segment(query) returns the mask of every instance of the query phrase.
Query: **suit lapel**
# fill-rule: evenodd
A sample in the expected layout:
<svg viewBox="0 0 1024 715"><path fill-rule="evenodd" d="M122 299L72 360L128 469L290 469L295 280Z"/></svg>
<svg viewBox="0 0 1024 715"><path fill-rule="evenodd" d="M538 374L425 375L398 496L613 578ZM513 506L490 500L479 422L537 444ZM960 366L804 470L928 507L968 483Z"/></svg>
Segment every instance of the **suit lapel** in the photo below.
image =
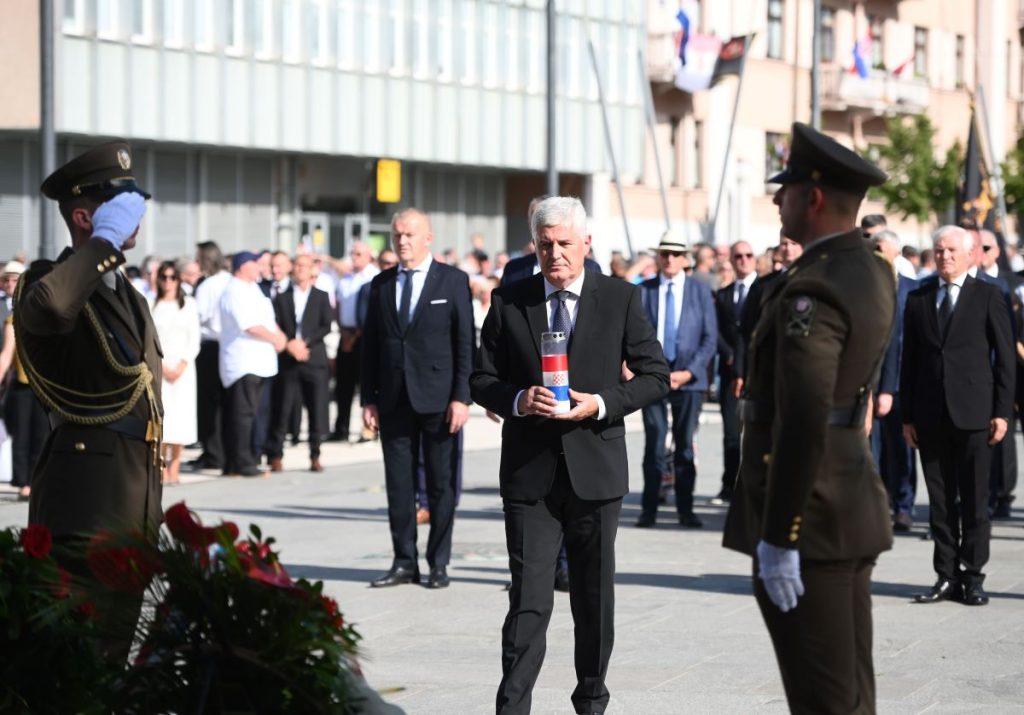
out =
<svg viewBox="0 0 1024 715"><path fill-rule="evenodd" d="M141 348L143 344L135 318L130 312L126 304L112 291L102 281L94 293L99 300L100 306L105 306L104 313L113 314L120 322L137 347ZM123 280L121 290L131 290L133 294L137 292L130 285L127 280ZM128 294L127 298L134 301L134 296Z"/></svg>
<svg viewBox="0 0 1024 715"><path fill-rule="evenodd" d="M389 319L394 327L394 332L399 333L398 321L397 300L398 272L397 268L391 268L392 274L381 284L379 297L383 302L383 315Z"/></svg>
<svg viewBox="0 0 1024 715"><path fill-rule="evenodd" d="M421 292L416 303L412 308L413 312L412 318L407 328L407 333L415 328L425 310L430 304L430 302L437 293L440 287L441 280L439 275L440 269L436 261L432 261L425 277Z"/></svg>
<svg viewBox="0 0 1024 715"><path fill-rule="evenodd" d="M648 316L655 331L657 331L658 323L659 295L659 286L656 282L654 286L645 286L648 298L646 307L647 307ZM656 336L659 341L662 336Z"/></svg>
<svg viewBox="0 0 1024 715"><path fill-rule="evenodd" d="M288 286L290 287L279 296L283 303L284 313L282 318L291 329L290 334L293 338L296 335L297 323L295 316L295 310L294 291L293 286Z"/></svg>
<svg viewBox="0 0 1024 715"><path fill-rule="evenodd" d="M544 283L540 273L526 280L533 280L536 287L531 289L532 299L526 306L526 313L530 331L538 356L541 356L541 333L549 330L547 303L544 293Z"/></svg>
<svg viewBox="0 0 1024 715"><path fill-rule="evenodd" d="M942 338L943 345L958 324L962 321L961 315L969 312L968 304L974 298L976 287L976 280L967 275L958 297L945 334ZM937 310L933 299L930 303L933 310Z"/></svg>
<svg viewBox="0 0 1024 715"><path fill-rule="evenodd" d="M938 312L936 302L939 285L939 281L935 281L935 285L921 295L924 301L924 310L926 314L926 319L929 329L937 344L943 344L943 337L938 318Z"/></svg>
<svg viewBox="0 0 1024 715"><path fill-rule="evenodd" d="M597 275L587 272L585 276L569 347L569 369L571 375L575 365L584 358L586 348L580 345L589 345L588 338L597 320L598 308Z"/></svg>

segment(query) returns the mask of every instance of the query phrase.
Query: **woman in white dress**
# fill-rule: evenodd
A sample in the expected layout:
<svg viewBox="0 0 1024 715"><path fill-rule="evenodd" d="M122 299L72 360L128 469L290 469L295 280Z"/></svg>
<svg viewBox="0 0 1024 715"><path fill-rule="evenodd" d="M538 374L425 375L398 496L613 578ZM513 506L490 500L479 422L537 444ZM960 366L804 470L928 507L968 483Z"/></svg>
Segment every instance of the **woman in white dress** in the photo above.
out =
<svg viewBox="0 0 1024 715"><path fill-rule="evenodd" d="M197 396L195 360L200 348L200 330L198 313L194 299L184 294L180 274L174 261L166 261L161 264L157 273L157 297L151 306L153 318L163 350L162 402L164 407L163 440L165 467L163 478L164 484L176 484L179 480L180 460L183 446L194 443L197 438Z"/></svg>

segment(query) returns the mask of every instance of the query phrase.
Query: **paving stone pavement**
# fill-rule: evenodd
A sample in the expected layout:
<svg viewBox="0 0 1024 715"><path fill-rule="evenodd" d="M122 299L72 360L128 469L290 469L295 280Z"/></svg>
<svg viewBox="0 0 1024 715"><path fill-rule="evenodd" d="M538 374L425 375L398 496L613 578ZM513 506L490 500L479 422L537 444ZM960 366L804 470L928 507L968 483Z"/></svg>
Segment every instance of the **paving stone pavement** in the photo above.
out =
<svg viewBox="0 0 1024 715"><path fill-rule="evenodd" d="M254 521L277 539L287 568L293 575L322 580L364 635L364 668L368 681L409 713L483 713L493 711L494 691L500 677L500 627L507 604L507 566L500 499L497 493L498 429L475 409L466 438L465 485L455 527L451 588L434 592L413 585L373 591L366 584L390 565L390 547L379 445L329 445L323 453L327 471L319 475L303 472L304 448L291 449L286 464L295 470L257 480L190 477L186 485L165 490L165 505L184 499L208 521L229 517L243 526ZM706 503L717 490L721 469L721 427L713 409L706 410L698 436L698 511L707 526L701 531L685 531L675 526L671 507L663 507L658 528L644 531L632 527L640 507L642 435L633 416L628 437L631 491L623 510L617 544L616 639L608 677L611 713L722 713L785 712L786 705L768 637L751 594L748 559L720 547L724 510ZM950 603L925 606L910 604L911 595L932 582L930 542L920 540L923 524L880 558L874 581L875 657L880 713L1024 713L1024 512L1017 510L1013 519L995 525L987 586L992 598L989 607L972 609ZM545 664L535 690L534 713L572 713L569 695L574 685L571 618L567 595L557 593ZM0 526L23 523L28 509L7 495L0 499ZM420 527L420 548L425 547L426 527Z"/></svg>

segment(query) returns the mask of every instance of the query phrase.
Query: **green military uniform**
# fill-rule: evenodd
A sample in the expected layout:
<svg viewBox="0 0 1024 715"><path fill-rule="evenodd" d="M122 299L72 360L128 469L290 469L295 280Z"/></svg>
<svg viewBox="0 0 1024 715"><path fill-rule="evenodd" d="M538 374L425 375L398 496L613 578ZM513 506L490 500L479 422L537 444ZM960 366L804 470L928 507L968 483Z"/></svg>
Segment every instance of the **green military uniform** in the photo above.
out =
<svg viewBox="0 0 1024 715"><path fill-rule="evenodd" d="M865 431L865 419L896 309L893 270L851 226L851 230L807 243L803 255L767 289L760 318L751 340L747 380L740 408L743 437L739 477L725 527L724 546L754 556L759 542L799 550L801 576L806 592L792 611L784 613L767 598L755 561L755 592L774 644L792 712L873 712L875 700L871 647L870 574L877 554L892 547L892 535L886 492L874 465ZM868 185L884 182L884 174L835 142L803 125L795 125L789 167L773 183L819 182L862 194Z"/></svg>
<svg viewBox="0 0 1024 715"><path fill-rule="evenodd" d="M145 298L116 270L126 257L105 240L93 238L74 250L67 248L56 261L35 261L20 281L15 300L17 354L31 384L49 414L53 428L33 475L29 522L48 526L56 537L84 536L103 528L136 528L153 533L161 521L160 423L161 349ZM98 204L126 191L141 192L131 175L131 149L125 142L112 142L94 148L54 172L41 187L47 197L64 203L83 195Z"/></svg>

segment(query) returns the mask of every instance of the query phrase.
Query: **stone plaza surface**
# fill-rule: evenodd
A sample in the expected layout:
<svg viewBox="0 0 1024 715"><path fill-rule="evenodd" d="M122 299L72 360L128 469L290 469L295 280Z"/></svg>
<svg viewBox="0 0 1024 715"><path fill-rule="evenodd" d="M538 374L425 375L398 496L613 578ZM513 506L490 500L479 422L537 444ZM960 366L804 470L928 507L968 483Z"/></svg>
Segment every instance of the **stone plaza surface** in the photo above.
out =
<svg viewBox="0 0 1024 715"><path fill-rule="evenodd" d="M368 681L409 713L491 713L500 672L500 628L507 605L507 569L501 503L497 490L499 430L475 407L466 432L464 488L455 526L450 589L432 591L413 585L375 591L367 583L389 567L391 556L379 443L325 446L325 474L306 473L305 445L289 450L284 472L267 479L230 479L187 475L186 484L164 490L165 507L183 499L209 523L222 518L258 525L276 539L291 575L322 580L363 635L363 665ZM706 524L702 531L685 531L676 526L672 507L662 507L658 529L635 530L641 484L642 435L637 415L629 418L630 492L624 505L617 542L616 638L607 681L611 694L609 713L786 712L786 705L770 642L751 592L749 559L720 547L724 509L707 504L718 488L721 471L721 426L714 406L706 407L698 437L698 513ZM913 594L932 584L931 543L919 539L925 528L919 520L912 535L897 537L894 549L881 556L874 578L875 659L880 713L1024 712L1024 512L1017 510L1013 519L995 523L987 583L991 605L974 609L951 603L923 606L910 603ZM574 686L573 635L568 594L556 594L545 663L534 693L534 713L572 713L569 695ZM24 524L28 509L6 492L0 502L0 527ZM426 526L420 528L421 553L426 541ZM918 502L926 505L922 482Z"/></svg>

